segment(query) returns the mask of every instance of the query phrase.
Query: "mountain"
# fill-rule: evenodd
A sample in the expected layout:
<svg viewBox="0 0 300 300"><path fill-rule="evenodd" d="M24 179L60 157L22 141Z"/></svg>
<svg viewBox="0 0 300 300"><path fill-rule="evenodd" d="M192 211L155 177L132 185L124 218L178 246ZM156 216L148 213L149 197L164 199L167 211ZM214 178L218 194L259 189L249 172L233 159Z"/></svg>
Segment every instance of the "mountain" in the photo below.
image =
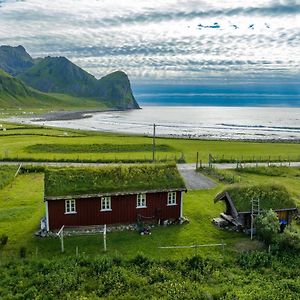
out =
<svg viewBox="0 0 300 300"><path fill-rule="evenodd" d="M26 70L32 66L34 65L34 61L30 55L28 54L23 46L19 46L15 47L7 46L3 45L5 46L0 46L0 69L1 69L10 74L14 76Z"/></svg>
<svg viewBox="0 0 300 300"><path fill-rule="evenodd" d="M17 77L27 84L41 91L46 92L63 93L78 97L89 97L102 99L114 107L125 109L139 108L139 107L132 93L129 80L127 76L124 72L118 71L110 74L98 80L92 75L82 69L64 57L46 57L34 65Z"/></svg>
<svg viewBox="0 0 300 300"><path fill-rule="evenodd" d="M99 80L64 57L47 57L34 60L26 51L22 46L15 47L5 46L0 46L0 67L8 73L18 78L28 85L40 91L48 93L61 93L70 95L76 97L85 97L96 99L102 102L104 101L110 107L121 109L133 109L140 108L133 95L128 77L124 72L120 71L114 72L103 77Z"/></svg>
<svg viewBox="0 0 300 300"><path fill-rule="evenodd" d="M3 108L33 107L51 107L66 108L79 107L86 108L84 107L102 108L106 107L104 103L91 99L76 98L71 96L66 95L52 94L46 94L29 87L21 81L13 77L4 71L0 69L0 107Z"/></svg>

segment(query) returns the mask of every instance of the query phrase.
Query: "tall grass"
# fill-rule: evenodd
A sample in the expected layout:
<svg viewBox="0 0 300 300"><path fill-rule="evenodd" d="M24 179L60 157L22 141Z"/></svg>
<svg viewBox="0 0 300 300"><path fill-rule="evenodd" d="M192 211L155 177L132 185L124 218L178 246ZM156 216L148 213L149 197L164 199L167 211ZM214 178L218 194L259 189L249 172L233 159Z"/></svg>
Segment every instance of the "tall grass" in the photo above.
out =
<svg viewBox="0 0 300 300"><path fill-rule="evenodd" d="M0 166L0 189L4 188L7 185L13 181L15 173L16 173L18 167L14 166Z"/></svg>

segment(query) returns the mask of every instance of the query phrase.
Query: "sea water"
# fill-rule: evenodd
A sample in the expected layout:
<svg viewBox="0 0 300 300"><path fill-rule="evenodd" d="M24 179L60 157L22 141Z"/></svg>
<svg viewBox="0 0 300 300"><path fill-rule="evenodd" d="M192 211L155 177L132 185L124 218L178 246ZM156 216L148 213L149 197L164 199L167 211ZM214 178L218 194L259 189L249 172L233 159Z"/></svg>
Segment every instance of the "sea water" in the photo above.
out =
<svg viewBox="0 0 300 300"><path fill-rule="evenodd" d="M157 124L156 131L157 136L168 136L207 139L233 139L256 140L300 140L300 107L236 107L214 106L143 106L141 110L117 111L94 113L88 118L73 120L55 121L37 122L40 124L77 129L84 129L108 132L129 133L133 134L152 135L153 129L153 124Z"/></svg>

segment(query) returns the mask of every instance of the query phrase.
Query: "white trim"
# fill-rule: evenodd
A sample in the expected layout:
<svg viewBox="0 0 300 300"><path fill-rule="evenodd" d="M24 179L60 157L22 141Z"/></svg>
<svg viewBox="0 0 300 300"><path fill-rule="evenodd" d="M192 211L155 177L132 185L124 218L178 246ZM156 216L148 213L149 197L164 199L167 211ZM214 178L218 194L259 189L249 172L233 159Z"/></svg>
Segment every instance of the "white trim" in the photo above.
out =
<svg viewBox="0 0 300 300"><path fill-rule="evenodd" d="M147 200L146 193L140 193L136 195L136 206L137 210L139 208L147 208ZM139 203L141 203L144 205L139 205Z"/></svg>
<svg viewBox="0 0 300 300"><path fill-rule="evenodd" d="M48 205L48 201L45 201L46 211L46 227L48 233L49 231L49 216Z"/></svg>
<svg viewBox="0 0 300 300"><path fill-rule="evenodd" d="M111 197L109 196L103 196L105 197L101 197L100 204L100 211L103 212L108 211L112 211L111 204ZM103 200L105 205L105 208L101 208L103 207Z"/></svg>
<svg viewBox="0 0 300 300"><path fill-rule="evenodd" d="M183 218L183 192L181 192L181 196L180 199L181 197L180 202L180 218Z"/></svg>
<svg viewBox="0 0 300 300"><path fill-rule="evenodd" d="M66 212L63 214L68 215L77 214L77 211L73 211L75 212Z"/></svg>
<svg viewBox="0 0 300 300"><path fill-rule="evenodd" d="M74 199L66 199L65 202L65 214L75 214L77 213L76 208L76 200ZM67 211L67 207L68 209L72 209L72 206L74 206L74 210ZM69 203L69 205L66 204Z"/></svg>
<svg viewBox="0 0 300 300"><path fill-rule="evenodd" d="M177 196L177 192L175 192L171 191L173 192L168 192L167 197L167 206L173 206L177 205L177 198L176 200ZM172 201L170 204L169 199L171 195L171 199Z"/></svg>

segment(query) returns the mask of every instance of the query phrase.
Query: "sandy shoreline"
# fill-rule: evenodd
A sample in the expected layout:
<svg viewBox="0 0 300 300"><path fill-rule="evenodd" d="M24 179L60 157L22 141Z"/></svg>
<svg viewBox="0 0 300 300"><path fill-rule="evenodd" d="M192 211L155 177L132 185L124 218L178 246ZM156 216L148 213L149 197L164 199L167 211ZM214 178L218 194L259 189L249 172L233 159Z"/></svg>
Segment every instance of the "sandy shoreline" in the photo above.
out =
<svg viewBox="0 0 300 300"><path fill-rule="evenodd" d="M69 129L88 130L101 132L142 136L153 136L153 122L157 124L156 136L164 138L178 138L202 140L243 141L280 143L284 142L293 143L300 143L300 129L297 125L298 117L300 111L292 111L288 110L280 113L274 108L272 115L267 109L241 108L208 108L145 107L141 110L130 110L130 113L119 109L96 109L69 111L62 111L50 112L43 115L20 116L11 118L9 121L17 123L39 125L49 127L56 127ZM281 120L293 120L291 122ZM279 114L276 118L272 116Z"/></svg>
<svg viewBox="0 0 300 300"><path fill-rule="evenodd" d="M59 111L46 113L41 116L32 116L29 118L36 118L32 120L32 122L51 121L56 121L75 120L82 119L91 118L93 113L110 112L123 111L125 110L115 109L111 108L113 109L105 109L99 110L101 109L91 110L87 110L67 111Z"/></svg>

